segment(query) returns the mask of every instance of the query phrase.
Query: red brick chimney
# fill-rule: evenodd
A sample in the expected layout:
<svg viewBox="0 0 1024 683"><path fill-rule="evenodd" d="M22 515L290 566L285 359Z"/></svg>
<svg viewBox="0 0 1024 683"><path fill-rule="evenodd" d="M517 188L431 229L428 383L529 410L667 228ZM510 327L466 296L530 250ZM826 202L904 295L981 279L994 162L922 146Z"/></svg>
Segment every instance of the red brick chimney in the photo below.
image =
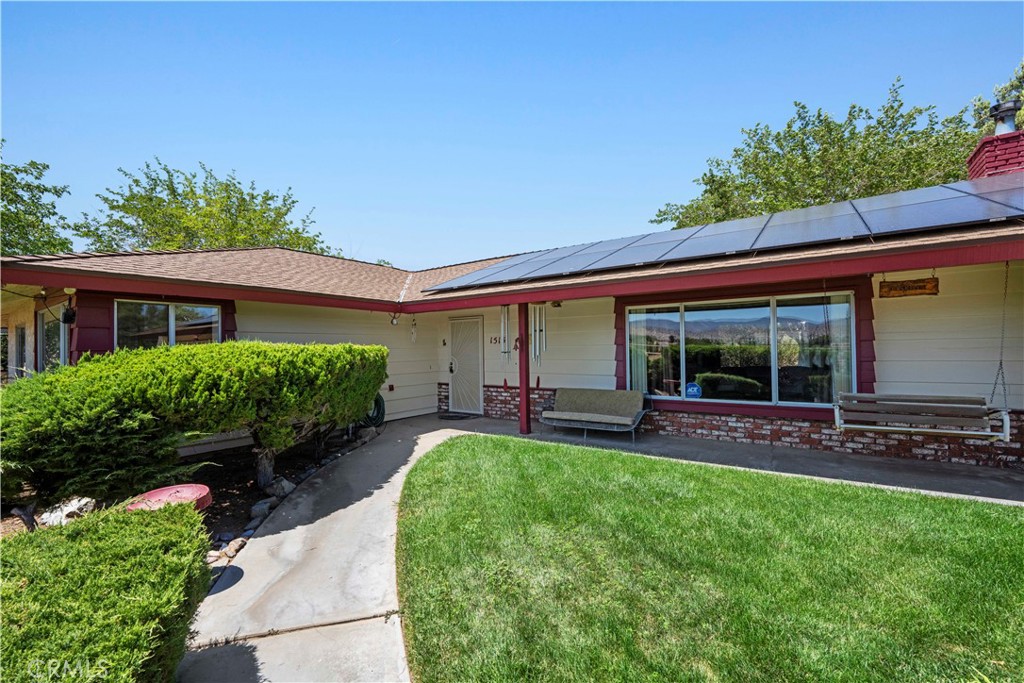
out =
<svg viewBox="0 0 1024 683"><path fill-rule="evenodd" d="M1019 99L1003 103L998 103L990 108L990 114L996 121L995 134L982 139L967 161L969 178L973 179L1019 172L1024 172L1024 131L1016 131L1015 116L1021 105Z"/></svg>

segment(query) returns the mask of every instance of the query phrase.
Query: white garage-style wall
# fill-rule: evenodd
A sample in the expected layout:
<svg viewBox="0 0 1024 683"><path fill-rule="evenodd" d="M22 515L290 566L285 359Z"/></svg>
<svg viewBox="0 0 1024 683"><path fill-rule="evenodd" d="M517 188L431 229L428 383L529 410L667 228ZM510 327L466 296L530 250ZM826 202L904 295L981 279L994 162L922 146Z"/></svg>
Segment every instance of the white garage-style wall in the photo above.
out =
<svg viewBox="0 0 1024 683"><path fill-rule="evenodd" d="M600 388L615 389L614 302L612 298L565 301L558 307L545 303L547 347L539 360L531 360L530 385L546 387ZM446 345L450 319L464 317L483 317L485 384L491 386L518 385L518 352L502 354L499 340L501 331L500 307L454 311L444 314L431 314L420 319L437 320L440 337L437 348L438 382L448 382L448 367L449 349ZM518 335L517 306L511 305L509 311L510 336L513 341Z"/></svg>
<svg viewBox="0 0 1024 683"><path fill-rule="evenodd" d="M939 395L990 395L999 357L1004 265L1000 263L940 269L936 271L940 293L936 296L915 296L874 300L876 392ZM1024 409L1024 262L1010 263L1004 366L1008 383L1011 409ZM887 280L905 280L931 277L931 270L885 273ZM873 283L876 294L883 275L877 274ZM996 403L1002 407L1001 388Z"/></svg>
<svg viewBox="0 0 1024 683"><path fill-rule="evenodd" d="M436 326L422 317L400 316L397 325L391 325L391 315L386 313L305 306L238 301L236 305L237 338L277 342L381 344L389 348L388 378L381 391L386 403L388 420L436 412L438 361L436 350L438 343ZM415 336L412 321L416 319Z"/></svg>

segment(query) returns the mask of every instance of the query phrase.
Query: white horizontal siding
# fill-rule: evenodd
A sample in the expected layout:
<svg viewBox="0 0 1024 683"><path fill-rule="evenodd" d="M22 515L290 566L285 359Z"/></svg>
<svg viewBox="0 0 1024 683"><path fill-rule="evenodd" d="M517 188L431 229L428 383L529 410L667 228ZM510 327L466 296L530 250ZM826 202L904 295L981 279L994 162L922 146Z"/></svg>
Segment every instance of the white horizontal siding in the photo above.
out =
<svg viewBox="0 0 1024 683"><path fill-rule="evenodd" d="M999 358L1004 268L1002 263L939 269L935 274L939 281L939 295L874 299L876 393L990 396ZM1024 262L1013 262L1010 271L1004 362L1012 408L1024 409ZM887 280L904 280L931 277L931 270L886 273ZM876 275L873 282L876 292L883 275ZM997 406L1002 404L1001 388L996 399Z"/></svg>
<svg viewBox="0 0 1024 683"><path fill-rule="evenodd" d="M389 348L388 378L381 391L386 403L388 421L436 411L437 355L435 351L437 331L435 326L421 318L417 320L415 343L412 339L411 328L412 316L400 316L398 325L391 325L391 317L388 313L238 301L236 311L237 338L280 342L380 344Z"/></svg>
<svg viewBox="0 0 1024 683"><path fill-rule="evenodd" d="M530 386L546 387L615 388L614 301L610 298L577 301L565 301L559 309L546 304L547 346L539 361L531 360ZM440 369L436 381L448 382L448 367L449 349L443 343L449 335L449 321L454 318L481 316L484 323L484 356L485 384L518 386L518 352L502 355L499 344L491 341L500 335L500 307L454 311L448 314L430 314L432 320L437 320L440 333L437 362ZM518 334L517 305L510 306L510 336L513 341Z"/></svg>

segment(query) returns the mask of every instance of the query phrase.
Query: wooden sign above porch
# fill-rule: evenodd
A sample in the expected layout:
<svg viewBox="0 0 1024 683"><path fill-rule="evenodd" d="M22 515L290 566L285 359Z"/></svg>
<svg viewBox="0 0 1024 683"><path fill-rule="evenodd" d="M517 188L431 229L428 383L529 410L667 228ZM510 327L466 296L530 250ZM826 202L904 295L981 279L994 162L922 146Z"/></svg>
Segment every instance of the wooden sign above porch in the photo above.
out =
<svg viewBox="0 0 1024 683"><path fill-rule="evenodd" d="M879 284L879 294L880 298L891 298L911 296L932 295L939 295L939 279L934 277L920 279L897 281L881 281Z"/></svg>

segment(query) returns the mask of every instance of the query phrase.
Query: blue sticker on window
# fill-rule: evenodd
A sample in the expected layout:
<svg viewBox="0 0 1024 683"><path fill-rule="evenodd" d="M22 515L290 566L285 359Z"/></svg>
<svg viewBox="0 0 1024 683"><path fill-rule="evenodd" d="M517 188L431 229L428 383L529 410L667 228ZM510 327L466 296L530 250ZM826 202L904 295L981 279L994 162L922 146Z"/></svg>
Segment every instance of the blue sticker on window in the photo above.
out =
<svg viewBox="0 0 1024 683"><path fill-rule="evenodd" d="M689 399L694 398L701 398L702 394L702 390L700 385L696 383L692 382L686 384L685 389L685 397Z"/></svg>

